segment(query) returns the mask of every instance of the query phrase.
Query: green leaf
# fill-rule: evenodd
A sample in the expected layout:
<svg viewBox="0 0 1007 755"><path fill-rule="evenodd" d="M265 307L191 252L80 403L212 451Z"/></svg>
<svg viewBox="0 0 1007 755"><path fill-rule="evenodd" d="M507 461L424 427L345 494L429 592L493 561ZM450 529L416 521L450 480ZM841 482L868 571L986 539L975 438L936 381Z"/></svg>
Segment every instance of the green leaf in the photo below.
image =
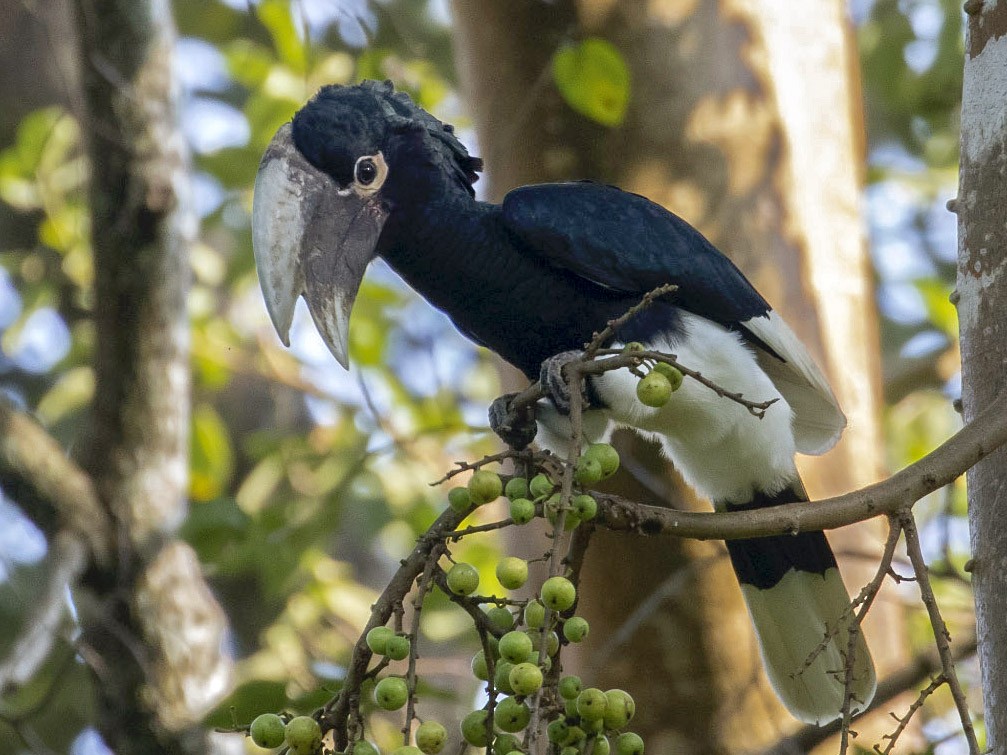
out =
<svg viewBox="0 0 1007 755"><path fill-rule="evenodd" d="M258 88L265 80L275 62L275 57L272 51L266 47L248 39L238 39L229 43L223 50L227 65L228 71L233 78L250 89Z"/></svg>
<svg viewBox="0 0 1007 755"><path fill-rule="evenodd" d="M269 31L278 54L285 63L299 73L304 74L307 69L307 60L305 52L305 46L295 25L289 2L285 0L265 0L259 4L257 14L260 20Z"/></svg>
<svg viewBox="0 0 1007 755"><path fill-rule="evenodd" d="M560 92L571 108L594 121L608 127L618 126L624 119L630 96L630 74L624 58L615 46L603 39L590 37L577 44L564 46L554 54L552 64L553 77Z"/></svg>
<svg viewBox="0 0 1007 755"><path fill-rule="evenodd" d="M190 496L197 501L207 501L217 497L223 493L232 475L234 463L231 445L227 427L215 410L206 403L195 408L192 419Z"/></svg>
<svg viewBox="0 0 1007 755"><path fill-rule="evenodd" d="M924 278L913 281L913 284L923 297L929 319L938 328L948 335L952 342L957 339L959 330L958 325L957 310L950 300L951 286L936 278Z"/></svg>
<svg viewBox="0 0 1007 755"><path fill-rule="evenodd" d="M36 408L36 415L47 425L53 425L68 415L83 409L93 397L95 384L93 370L88 366L81 366L69 370L60 375L53 387L42 397Z"/></svg>

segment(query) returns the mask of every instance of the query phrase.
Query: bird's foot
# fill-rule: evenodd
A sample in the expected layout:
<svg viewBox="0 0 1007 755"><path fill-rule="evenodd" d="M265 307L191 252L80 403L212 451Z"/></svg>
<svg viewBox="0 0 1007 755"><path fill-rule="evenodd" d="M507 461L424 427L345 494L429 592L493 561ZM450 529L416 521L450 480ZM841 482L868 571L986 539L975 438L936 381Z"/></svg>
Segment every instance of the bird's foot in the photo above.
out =
<svg viewBox="0 0 1007 755"><path fill-rule="evenodd" d="M509 393L496 398L492 403L489 409L489 422L492 430L510 447L516 450L522 450L534 440L537 433L537 427L534 404L513 409L511 405L517 393Z"/></svg>
<svg viewBox="0 0 1007 755"><path fill-rule="evenodd" d="M567 416L570 411L570 388L567 376L562 372L569 363L580 360L583 356L583 351L571 350L557 354L544 360L541 366L539 382L546 395L560 413ZM586 380L581 382L582 405L584 409L590 408L591 403L586 388Z"/></svg>

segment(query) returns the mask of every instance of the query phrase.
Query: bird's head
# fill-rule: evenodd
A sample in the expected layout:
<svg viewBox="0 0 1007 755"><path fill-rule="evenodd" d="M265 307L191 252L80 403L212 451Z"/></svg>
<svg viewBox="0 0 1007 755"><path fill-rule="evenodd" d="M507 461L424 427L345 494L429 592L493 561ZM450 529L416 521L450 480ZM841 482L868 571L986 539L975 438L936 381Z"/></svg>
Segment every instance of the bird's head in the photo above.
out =
<svg viewBox="0 0 1007 755"><path fill-rule="evenodd" d="M254 251L260 282L271 319L282 341L289 346L289 332L297 297L303 294L318 330L341 366L348 367L347 345L349 316L367 265L375 256L383 226L398 204L416 198L418 188L471 191L481 161L470 156L449 127L419 108L405 93L395 92L390 84L367 81L357 86L324 86L274 137L263 156L255 182L252 223Z"/></svg>

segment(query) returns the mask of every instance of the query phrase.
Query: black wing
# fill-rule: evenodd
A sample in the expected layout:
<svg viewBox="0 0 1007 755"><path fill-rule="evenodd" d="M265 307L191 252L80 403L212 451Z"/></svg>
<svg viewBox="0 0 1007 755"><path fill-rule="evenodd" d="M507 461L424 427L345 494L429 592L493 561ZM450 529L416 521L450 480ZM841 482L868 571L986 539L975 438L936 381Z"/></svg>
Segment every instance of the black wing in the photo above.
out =
<svg viewBox="0 0 1007 755"><path fill-rule="evenodd" d="M646 198L611 186L586 182L526 186L512 191L503 200L502 213L507 228L556 268L565 269L608 289L642 294L670 282L679 286L672 299L677 306L721 324L731 325L768 313L769 305L730 260L717 250L705 237L685 221Z"/></svg>

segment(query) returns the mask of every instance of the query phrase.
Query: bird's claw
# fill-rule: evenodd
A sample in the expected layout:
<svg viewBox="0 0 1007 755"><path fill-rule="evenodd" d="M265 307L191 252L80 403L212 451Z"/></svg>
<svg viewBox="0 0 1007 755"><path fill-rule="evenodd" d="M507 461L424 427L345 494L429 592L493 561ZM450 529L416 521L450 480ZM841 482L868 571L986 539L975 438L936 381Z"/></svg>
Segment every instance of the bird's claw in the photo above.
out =
<svg viewBox="0 0 1007 755"><path fill-rule="evenodd" d="M534 405L515 408L511 406L513 399L519 394L509 393L494 399L489 409L489 422L492 430L510 447L516 450L522 450L534 441L537 431L537 426Z"/></svg>
<svg viewBox="0 0 1007 755"><path fill-rule="evenodd" d="M570 411L570 389L567 377L563 373L563 368L568 364L582 358L583 352L572 350L557 354L544 360L540 369L540 384L546 395L560 413L567 416ZM588 408L590 403L589 398L582 382L581 392L584 408Z"/></svg>

